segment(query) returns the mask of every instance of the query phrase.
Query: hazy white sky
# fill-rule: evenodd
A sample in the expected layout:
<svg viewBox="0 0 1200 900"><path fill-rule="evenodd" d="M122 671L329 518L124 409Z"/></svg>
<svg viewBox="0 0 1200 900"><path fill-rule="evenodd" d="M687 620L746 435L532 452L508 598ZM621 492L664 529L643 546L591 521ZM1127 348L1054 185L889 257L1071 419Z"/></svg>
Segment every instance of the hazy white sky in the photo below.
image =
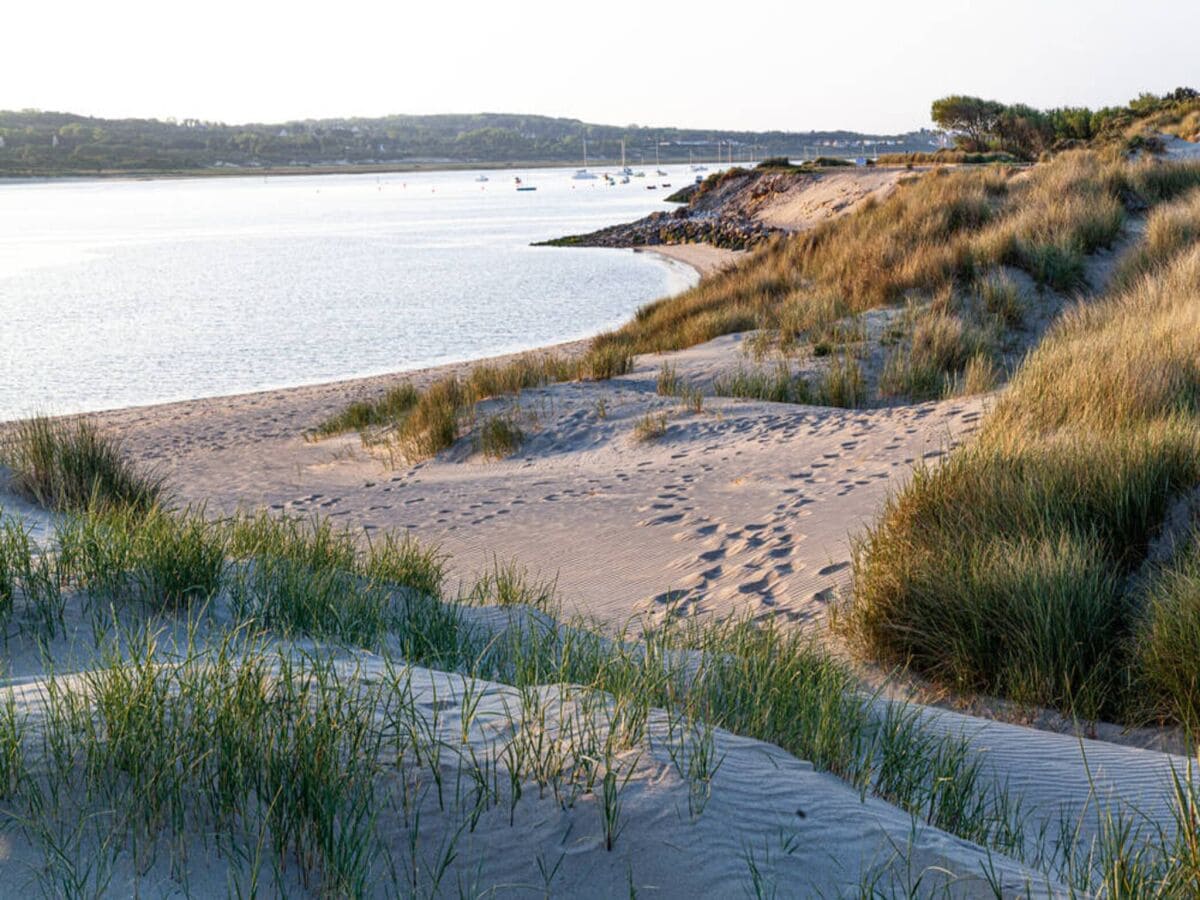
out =
<svg viewBox="0 0 1200 900"><path fill-rule="evenodd" d="M601 123L800 130L842 127L866 131L899 131L927 124L930 99L948 93L969 93L1041 106L1121 103L1145 89L1159 93L1184 83L1200 87L1200 0L1023 0L917 3L833 0L746 3L516 2L469 3L456 0L320 3L238 0L178 3L167 0L68 1L59 3L6 3L0 53L0 109L32 107L107 116L195 117L235 122L346 115L492 111L563 115Z"/></svg>

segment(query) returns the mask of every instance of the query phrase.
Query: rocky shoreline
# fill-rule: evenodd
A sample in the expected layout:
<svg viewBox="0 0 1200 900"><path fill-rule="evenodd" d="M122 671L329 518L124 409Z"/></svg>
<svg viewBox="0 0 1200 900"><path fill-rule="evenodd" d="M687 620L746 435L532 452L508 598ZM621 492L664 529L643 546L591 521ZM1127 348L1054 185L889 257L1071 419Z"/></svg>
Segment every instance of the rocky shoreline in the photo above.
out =
<svg viewBox="0 0 1200 900"><path fill-rule="evenodd" d="M586 234L568 236L540 243L539 246L579 246L621 248L677 244L702 243L729 250L748 250L784 229L765 224L754 217L753 205L745 202L750 195L760 194L765 185L768 193L773 192L767 177L761 172L734 169L712 175L702 183L685 187L668 197L667 201L685 204L670 211L656 212L634 222L611 226ZM795 182L789 176L787 187Z"/></svg>
<svg viewBox="0 0 1200 900"><path fill-rule="evenodd" d="M635 222L607 227L588 234L569 236L539 243L537 246L577 246L619 248L695 243L703 243L729 250L747 250L773 235L783 231L752 220L731 219L720 216L695 217L687 215L687 208L681 208L671 212L656 212Z"/></svg>
<svg viewBox="0 0 1200 900"><path fill-rule="evenodd" d="M729 250L749 250L777 235L805 231L834 216L844 214L872 197L882 200L906 173L902 168L798 167L782 170L777 167L749 170L737 168L715 173L698 185L689 185L666 199L683 204L672 210L657 212L631 223L611 226L587 234L567 236L544 242L541 246L579 246L620 248L702 243Z"/></svg>

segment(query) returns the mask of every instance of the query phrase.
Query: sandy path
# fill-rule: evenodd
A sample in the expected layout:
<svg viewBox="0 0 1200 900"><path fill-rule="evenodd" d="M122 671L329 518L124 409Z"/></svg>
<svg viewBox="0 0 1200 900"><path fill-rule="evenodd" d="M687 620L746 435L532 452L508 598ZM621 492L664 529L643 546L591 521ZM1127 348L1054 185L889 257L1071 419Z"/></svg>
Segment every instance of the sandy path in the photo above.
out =
<svg viewBox="0 0 1200 900"><path fill-rule="evenodd" d="M100 418L123 433L130 453L161 467L183 500L222 510L261 506L294 514L320 514L367 530L403 528L442 545L452 556L451 575L468 580L494 560L515 559L557 582L569 608L614 623L675 604L687 612L779 611L800 622L819 621L849 570L848 535L871 517L886 494L918 461L938 455L977 423L982 403L976 400L867 411L851 411L707 398L700 414L654 392L660 357L645 357L631 375L604 383L570 383L525 393L518 408L528 439L516 457L492 462L475 453L469 436L437 459L395 469L363 450L356 435L307 444L302 430L359 393L381 390L386 379L110 413ZM670 356L680 373L695 384L744 363L737 340L727 338ZM632 434L639 419L659 410L668 416L668 432L658 441L637 444ZM493 401L480 407L481 417L510 406L513 401Z"/></svg>

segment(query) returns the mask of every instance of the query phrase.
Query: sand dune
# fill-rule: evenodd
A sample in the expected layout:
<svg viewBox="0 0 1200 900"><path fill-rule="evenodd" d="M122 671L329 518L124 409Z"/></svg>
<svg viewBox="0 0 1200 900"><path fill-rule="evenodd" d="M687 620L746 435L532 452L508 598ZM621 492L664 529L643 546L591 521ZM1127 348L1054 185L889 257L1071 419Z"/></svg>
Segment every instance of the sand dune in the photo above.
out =
<svg viewBox="0 0 1200 900"><path fill-rule="evenodd" d="M655 391L658 369L665 360L689 383L708 389L720 374L751 364L736 334L679 353L641 357L632 373L608 382L560 384L479 405L478 419L503 411L518 418L528 438L508 460L485 460L468 435L438 458L408 466L350 435L313 443L303 433L355 397L379 394L396 379L382 378L102 414L101 424L120 433L134 458L160 468L181 500L216 512L259 507L296 515L317 515L369 531L408 529L452 554L451 575L465 584L497 558L517 560L556 582L567 609L610 628L637 616L777 613L817 633L850 571L850 536L873 516L886 496L918 466L935 461L976 428L987 402L980 398L857 411L706 397L699 412ZM624 806L626 829L612 854L600 852L594 795L567 809L551 799L531 799L512 826L505 812L491 810L458 848L452 876L492 884L525 885L539 855L562 860L555 889L574 896L610 896L635 886L669 895L738 894L751 879L750 865L787 895L850 893L875 876L898 887L915 872L946 880L955 896L992 895L983 873L990 865L1010 893L1034 877L1019 865L927 826L771 745L719 731L714 738L723 761L703 816L688 813L689 786L663 753L667 721L654 712L647 745L630 755ZM1114 809L1168 822L1172 773L1186 768L1186 758L1032 730L937 709L919 713L930 733L965 735L989 775L1006 784L1028 814L1028 839L1070 817L1085 842L1097 836L1102 813ZM470 738L479 751L512 725L513 689L481 682L485 728ZM422 692L438 687L440 727L454 729L463 678L414 668L412 676ZM31 649L8 675L36 693L43 659ZM50 517L5 495L3 505L48 536ZM455 827L451 812L429 808L430 847ZM665 416L666 432L655 440L637 441L636 424L648 415ZM370 679L380 662L369 654L352 654L356 677ZM219 877L219 867L196 867L194 886ZM397 843L408 834L384 813L381 822ZM462 365L412 374L419 384ZM86 648L64 658L86 667ZM556 687L543 689L547 704L562 696ZM14 845L13 860L34 851ZM1034 880L1038 893L1060 889Z"/></svg>
<svg viewBox="0 0 1200 900"><path fill-rule="evenodd" d="M725 339L665 357L644 357L630 375L607 382L562 384L524 393L517 414L530 438L514 458L491 462L474 452L469 436L438 459L391 469L386 458L363 448L356 435L308 444L300 434L333 408L331 388L301 388L294 391L107 414L103 420L124 434L129 450L146 463L160 465L183 500L224 510L260 506L292 514L331 516L342 524L371 529L407 528L452 553L454 575L467 581L498 557L517 559L557 581L569 608L612 623L673 606L692 613L779 611L795 621L820 621L849 569L848 535L870 517L889 489L917 463L937 457L979 421L981 400L968 400L890 409L855 411L707 398L701 413L688 412L677 399L656 395L655 380L662 359L669 359L683 378L702 386L718 374L747 364L737 340ZM653 443L636 443L632 434L639 418L659 411L667 417L667 434ZM511 408L512 401L492 401L480 406L480 417Z"/></svg>
<svg viewBox="0 0 1200 900"><path fill-rule="evenodd" d="M650 710L644 736L627 743L608 764L621 775L621 809L611 850L607 845L599 792L569 780L552 788L531 785L518 797L499 796L479 810L472 773L480 760L505 766L506 750L528 730L560 743L566 758L584 760L597 755L615 721L610 700L567 685L548 685L529 694L501 684L419 667L391 668L371 652L334 650L309 642L276 642L271 650L294 662L311 653L332 653L335 676L354 693L401 684L425 755L412 748L381 774L381 790L409 796L407 812L395 804L380 804L373 830L383 852L376 862L378 895L389 895L388 867L395 866L418 895L433 895L436 884L496 888L499 896L612 897L633 891L671 896L737 896L756 889L785 896L848 896L870 884L885 895L904 893L915 883L926 893L946 889L955 897L990 897L996 885L1010 896L1032 889L1038 897L1066 893L1034 872L923 823L771 745L716 729L709 748L717 765L704 777L685 767L705 737L685 730L661 710ZM116 848L107 854L105 877L112 892L151 897L178 896L180 882L165 848L140 860L130 848ZM188 858L187 889L195 896L219 895L229 886L230 861L209 852L194 833L180 850ZM51 700L49 678L29 675L10 682L20 712L34 733L45 732ZM4 844L6 867L30 873L42 865L43 849L12 828ZM47 648L62 672L95 664L95 651L60 639ZM263 882L293 896L310 894L292 866L263 876ZM58 674L54 696L89 698L92 683L85 675ZM476 619L500 630L521 610L473 610ZM194 667L206 660L162 635L163 662L186 656ZM100 851L87 836L65 848L69 856ZM378 706L375 726L391 728L395 707ZM87 796L59 796L63 807L88 809ZM412 822L420 821L420 841L412 844ZM283 671L277 663L268 665L273 679ZM435 766L445 790L439 790L430 766ZM204 641L205 625L190 635ZM172 639L188 640L179 628Z"/></svg>

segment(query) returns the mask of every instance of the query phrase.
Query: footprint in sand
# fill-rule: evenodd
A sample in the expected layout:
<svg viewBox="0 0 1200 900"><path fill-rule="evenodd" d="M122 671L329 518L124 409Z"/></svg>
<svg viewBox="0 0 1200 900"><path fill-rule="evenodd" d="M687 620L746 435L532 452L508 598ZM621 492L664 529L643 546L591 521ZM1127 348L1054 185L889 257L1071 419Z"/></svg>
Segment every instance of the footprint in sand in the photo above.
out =
<svg viewBox="0 0 1200 900"><path fill-rule="evenodd" d="M651 519L642 521L638 523L641 526L654 526L666 524L672 524L678 522L683 519L684 513L676 513L661 516Z"/></svg>
<svg viewBox="0 0 1200 900"><path fill-rule="evenodd" d="M819 570L817 574L821 576L827 576L848 568L850 564L846 560L828 565Z"/></svg>

